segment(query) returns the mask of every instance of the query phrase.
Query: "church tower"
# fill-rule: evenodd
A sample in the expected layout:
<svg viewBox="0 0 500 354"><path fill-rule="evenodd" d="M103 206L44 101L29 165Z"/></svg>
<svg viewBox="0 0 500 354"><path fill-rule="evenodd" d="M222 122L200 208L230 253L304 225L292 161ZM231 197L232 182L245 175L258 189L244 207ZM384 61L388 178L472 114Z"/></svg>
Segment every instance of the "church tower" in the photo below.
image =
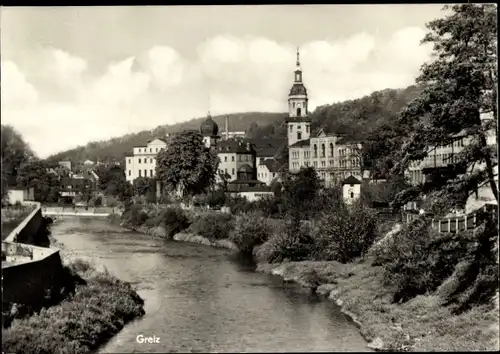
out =
<svg viewBox="0 0 500 354"><path fill-rule="evenodd" d="M288 145L290 146L301 140L306 140L310 138L310 128L311 120L308 116L308 100L307 91L302 81L302 70L300 66L300 55L297 47L297 55L296 68L294 72L294 82L289 94L288 101L289 115L287 119Z"/></svg>

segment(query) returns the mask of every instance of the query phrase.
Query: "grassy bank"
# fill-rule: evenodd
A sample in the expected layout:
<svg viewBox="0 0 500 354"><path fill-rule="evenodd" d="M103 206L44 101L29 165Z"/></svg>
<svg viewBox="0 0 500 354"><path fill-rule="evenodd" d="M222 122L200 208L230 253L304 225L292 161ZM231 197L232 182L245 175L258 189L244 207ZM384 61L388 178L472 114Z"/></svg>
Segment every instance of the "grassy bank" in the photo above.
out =
<svg viewBox="0 0 500 354"><path fill-rule="evenodd" d="M384 285L383 278L384 271L382 266L372 266L373 259L368 259L347 264L336 262L314 262L308 261L277 264L259 264L258 271L268 274L277 275L305 286L310 286L311 273L319 282L318 292L324 294L341 306L343 312L352 318L371 347L378 350L401 351L477 351L498 349L498 296L496 307L489 304L475 307L459 315L454 315L450 308L443 306L442 298L436 294L420 295L403 304L392 303L392 295L395 289Z"/></svg>
<svg viewBox="0 0 500 354"><path fill-rule="evenodd" d="M86 353L97 347L122 329L125 323L144 314L143 301L128 283L121 281L105 271L98 271L88 263L79 260L75 260L67 265L68 269L78 281L74 293L58 304L41 310L31 316L15 319L9 327L2 330L2 351L10 353Z"/></svg>

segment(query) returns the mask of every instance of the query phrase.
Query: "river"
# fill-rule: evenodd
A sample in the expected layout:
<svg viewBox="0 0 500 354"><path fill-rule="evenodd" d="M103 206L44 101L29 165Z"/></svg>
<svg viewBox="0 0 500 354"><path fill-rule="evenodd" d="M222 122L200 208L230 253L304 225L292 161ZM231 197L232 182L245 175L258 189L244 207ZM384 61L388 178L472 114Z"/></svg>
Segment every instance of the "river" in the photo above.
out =
<svg viewBox="0 0 500 354"><path fill-rule="evenodd" d="M165 241L117 227L102 219L66 218L55 221L52 227L52 235L65 246L67 252L78 258L87 259L100 264L121 279L131 282L145 301L145 316L130 323L99 350L100 353L133 352L263 352L296 351L368 351L366 344L356 328L333 302L312 297L296 285L283 282L280 278L256 273L252 263L229 251L196 244L172 241ZM159 337L160 343L144 344L138 343L136 337L140 335Z"/></svg>

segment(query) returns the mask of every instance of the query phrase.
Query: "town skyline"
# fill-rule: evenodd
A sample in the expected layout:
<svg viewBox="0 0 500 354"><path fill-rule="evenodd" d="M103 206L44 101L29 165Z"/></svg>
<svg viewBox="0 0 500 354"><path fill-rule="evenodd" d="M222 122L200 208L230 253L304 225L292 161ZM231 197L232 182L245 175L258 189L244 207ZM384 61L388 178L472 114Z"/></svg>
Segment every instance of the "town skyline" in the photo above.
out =
<svg viewBox="0 0 500 354"><path fill-rule="evenodd" d="M310 94L310 112L317 106L361 97L377 90L406 87L412 85L421 65L430 58L431 48L419 45L426 32L425 24L441 15L441 5L423 5L331 6L138 7L90 8L2 8L2 59L2 122L13 126L23 134L40 157L46 157L51 154L96 140L102 140L167 124L173 124L206 115L208 110L214 115L249 111L287 112L286 101L295 63L296 48L299 47L305 84ZM142 26L126 26L133 16ZM300 21L302 11L308 22Z"/></svg>

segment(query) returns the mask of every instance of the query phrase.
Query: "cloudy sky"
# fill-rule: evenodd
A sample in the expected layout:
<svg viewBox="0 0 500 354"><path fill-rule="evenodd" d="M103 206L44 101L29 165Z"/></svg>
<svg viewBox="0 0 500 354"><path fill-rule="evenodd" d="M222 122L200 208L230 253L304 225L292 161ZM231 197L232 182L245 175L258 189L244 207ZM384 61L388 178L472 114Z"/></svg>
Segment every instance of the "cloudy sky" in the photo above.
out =
<svg viewBox="0 0 500 354"><path fill-rule="evenodd" d="M2 124L11 124L20 131L40 157L92 141L104 139L206 115L209 109L214 114L251 111L283 112L287 110L286 99L293 80L296 46L300 47L304 80L309 91L311 107L359 97L379 89L404 87L413 83L421 64L430 59L430 49L420 45L427 22L443 15L440 5L312 5L308 6L84 7L1 8L1 52L1 114Z"/></svg>

